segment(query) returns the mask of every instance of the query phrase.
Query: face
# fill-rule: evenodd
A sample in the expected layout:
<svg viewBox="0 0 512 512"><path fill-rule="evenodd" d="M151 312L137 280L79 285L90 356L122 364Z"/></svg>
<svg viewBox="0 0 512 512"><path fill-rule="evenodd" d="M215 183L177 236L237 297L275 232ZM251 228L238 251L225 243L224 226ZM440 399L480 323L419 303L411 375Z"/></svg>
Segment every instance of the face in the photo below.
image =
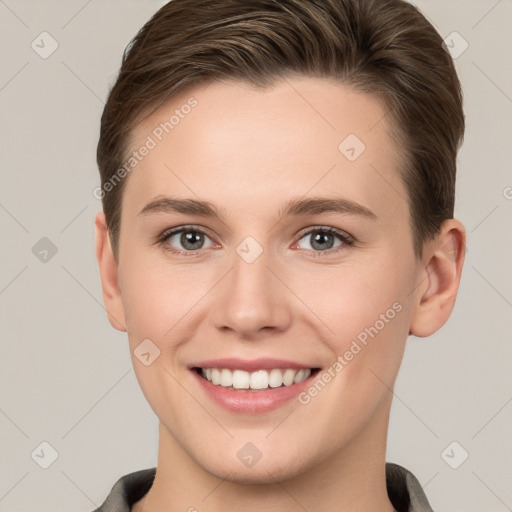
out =
<svg viewBox="0 0 512 512"><path fill-rule="evenodd" d="M242 482L262 482L297 475L330 458L363 446L363 440L385 435L391 388L398 370L414 312L413 301L423 266L415 259L406 190L399 174L402 153L390 137L385 108L377 98L322 79L294 78L262 90L237 82L218 82L185 92L135 128L131 138L132 151L154 141L128 177L123 196L118 276L123 306L118 313L127 329L134 368L144 394L161 422L160 443L212 474ZM162 129L173 114L172 129Z"/></svg>

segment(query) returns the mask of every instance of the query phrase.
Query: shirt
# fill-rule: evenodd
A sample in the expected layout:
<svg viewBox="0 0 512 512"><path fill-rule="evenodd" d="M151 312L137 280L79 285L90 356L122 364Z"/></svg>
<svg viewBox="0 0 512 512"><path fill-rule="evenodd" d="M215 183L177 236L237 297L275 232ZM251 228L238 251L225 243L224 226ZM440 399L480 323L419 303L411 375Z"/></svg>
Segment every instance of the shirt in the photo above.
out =
<svg viewBox="0 0 512 512"><path fill-rule="evenodd" d="M415 476L409 471L401 466L391 463L386 463L386 482L388 495L390 500L397 512L433 512L422 488ZM103 504L92 512L130 512L132 505L138 501L148 492L152 485L156 472L156 468L149 468L130 473L120 478L115 484Z"/></svg>

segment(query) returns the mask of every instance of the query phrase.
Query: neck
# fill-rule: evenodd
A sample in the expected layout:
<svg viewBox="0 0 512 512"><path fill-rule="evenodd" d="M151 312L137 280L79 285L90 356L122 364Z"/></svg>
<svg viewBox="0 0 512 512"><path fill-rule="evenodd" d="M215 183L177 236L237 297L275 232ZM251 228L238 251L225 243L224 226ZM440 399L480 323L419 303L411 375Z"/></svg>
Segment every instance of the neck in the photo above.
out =
<svg viewBox="0 0 512 512"><path fill-rule="evenodd" d="M150 491L132 507L133 512L159 512L163 510L180 510L192 512L220 512L226 510L226 503L230 504L230 509L238 509L250 512L266 511L270 512L286 510L291 512L309 510L341 511L346 510L353 512L372 510L383 512L395 512L386 491L385 460L387 427L389 418L389 408L386 403L372 420L349 444L321 459L307 471L289 479L277 481L269 474L269 483L245 484L234 481L227 476L223 479L209 473L187 454L163 425L159 425L159 446L156 476Z"/></svg>

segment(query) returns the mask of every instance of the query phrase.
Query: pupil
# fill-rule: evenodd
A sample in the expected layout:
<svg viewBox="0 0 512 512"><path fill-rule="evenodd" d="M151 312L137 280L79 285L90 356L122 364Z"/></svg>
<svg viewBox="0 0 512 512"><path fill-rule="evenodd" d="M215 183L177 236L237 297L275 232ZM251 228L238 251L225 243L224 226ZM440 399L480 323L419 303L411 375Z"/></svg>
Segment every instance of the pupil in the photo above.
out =
<svg viewBox="0 0 512 512"><path fill-rule="evenodd" d="M193 247L188 246L189 249L199 249L202 244L202 235L194 231L183 232L181 238L181 242L184 247L187 247L187 244L191 244Z"/></svg>
<svg viewBox="0 0 512 512"><path fill-rule="evenodd" d="M333 238L331 234L325 233L316 233L318 234L314 235L314 240L312 244L313 248L318 248L325 250L327 247L327 249L332 248L333 243L332 238ZM331 243L327 242L326 244L325 241L326 237L330 237L331 239ZM315 246L318 242L319 246L315 247Z"/></svg>

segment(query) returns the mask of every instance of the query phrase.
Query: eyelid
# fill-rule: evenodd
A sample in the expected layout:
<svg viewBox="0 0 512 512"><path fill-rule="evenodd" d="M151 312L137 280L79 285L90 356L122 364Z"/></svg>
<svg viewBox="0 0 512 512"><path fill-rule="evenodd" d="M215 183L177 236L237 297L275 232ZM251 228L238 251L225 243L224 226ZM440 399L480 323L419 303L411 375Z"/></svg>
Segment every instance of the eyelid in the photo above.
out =
<svg viewBox="0 0 512 512"><path fill-rule="evenodd" d="M195 224L187 224L183 225L180 225L172 228L168 228L162 232L158 239L167 239L170 235L178 233L186 230L197 231L205 234L211 237L211 233L209 229L203 226Z"/></svg>
<svg viewBox="0 0 512 512"><path fill-rule="evenodd" d="M321 231L335 234L339 236L347 242L355 243L355 238L345 231L340 229L329 226L323 225L314 225L316 226L311 226L300 231L297 236L299 240L305 235L315 231Z"/></svg>

